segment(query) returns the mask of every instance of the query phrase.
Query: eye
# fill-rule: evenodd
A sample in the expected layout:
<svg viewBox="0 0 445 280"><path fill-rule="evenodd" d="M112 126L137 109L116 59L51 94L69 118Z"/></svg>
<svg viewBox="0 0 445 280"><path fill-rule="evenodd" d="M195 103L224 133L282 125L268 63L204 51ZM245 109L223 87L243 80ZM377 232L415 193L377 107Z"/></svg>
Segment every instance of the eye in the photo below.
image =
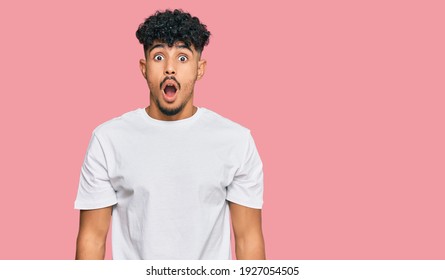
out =
<svg viewBox="0 0 445 280"><path fill-rule="evenodd" d="M155 55L154 57L154 60L160 61L164 59L164 57L163 56L158 54L159 55Z"/></svg>
<svg viewBox="0 0 445 280"><path fill-rule="evenodd" d="M186 56L182 55L178 58L180 60L178 61L184 62L188 60L188 58Z"/></svg>

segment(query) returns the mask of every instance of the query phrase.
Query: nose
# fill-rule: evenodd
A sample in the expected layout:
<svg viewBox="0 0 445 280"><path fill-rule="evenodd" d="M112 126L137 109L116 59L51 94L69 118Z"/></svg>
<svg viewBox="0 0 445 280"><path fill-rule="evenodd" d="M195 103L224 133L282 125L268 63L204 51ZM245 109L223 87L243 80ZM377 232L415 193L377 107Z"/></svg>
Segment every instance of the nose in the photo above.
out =
<svg viewBox="0 0 445 280"><path fill-rule="evenodd" d="M168 75L174 75L175 73L175 69L174 64L171 59L170 61L169 59L169 61L166 66L165 70L165 74Z"/></svg>

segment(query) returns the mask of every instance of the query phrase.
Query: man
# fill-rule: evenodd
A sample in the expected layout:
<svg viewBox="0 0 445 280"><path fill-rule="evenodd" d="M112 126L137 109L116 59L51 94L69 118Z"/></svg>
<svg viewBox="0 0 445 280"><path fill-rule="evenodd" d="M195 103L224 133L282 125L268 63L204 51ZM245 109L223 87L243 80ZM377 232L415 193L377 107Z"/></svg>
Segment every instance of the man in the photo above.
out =
<svg viewBox="0 0 445 280"><path fill-rule="evenodd" d="M145 59L140 59L140 68L150 90L150 103L147 108L134 110L102 124L94 130L82 168L75 208L80 209L80 224L77 242L76 259L104 259L105 245L111 218L113 218L112 235L113 259L230 259L230 216L234 232L237 259L265 259L265 254L261 223L263 180L262 164L249 130L207 109L193 106L194 84L204 75L206 63L201 57L204 46L208 44L210 33L198 18L179 10L157 12L140 25L136 33L137 38L144 47Z"/></svg>

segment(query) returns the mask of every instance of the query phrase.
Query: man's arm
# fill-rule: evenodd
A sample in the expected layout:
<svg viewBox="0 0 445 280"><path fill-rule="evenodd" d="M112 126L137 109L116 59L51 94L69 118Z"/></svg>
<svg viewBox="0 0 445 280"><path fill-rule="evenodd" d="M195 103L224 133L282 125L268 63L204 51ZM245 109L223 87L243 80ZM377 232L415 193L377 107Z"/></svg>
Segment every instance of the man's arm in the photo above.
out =
<svg viewBox="0 0 445 280"><path fill-rule="evenodd" d="M77 239L76 260L87 259L104 259L105 253L106 239L110 223L112 210L112 206L104 208L91 210L80 210L80 220L79 231Z"/></svg>
<svg viewBox="0 0 445 280"><path fill-rule="evenodd" d="M236 256L238 260L246 260L265 259L265 249L261 223L261 209L256 209L243 206L229 201L229 204L233 229L235 237L235 246Z"/></svg>

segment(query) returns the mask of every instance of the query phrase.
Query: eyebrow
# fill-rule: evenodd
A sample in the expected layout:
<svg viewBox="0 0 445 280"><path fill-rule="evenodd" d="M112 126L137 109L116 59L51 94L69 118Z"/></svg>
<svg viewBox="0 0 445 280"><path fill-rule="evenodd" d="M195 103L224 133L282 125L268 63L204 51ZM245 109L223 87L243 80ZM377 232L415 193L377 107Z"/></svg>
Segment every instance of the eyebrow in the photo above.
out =
<svg viewBox="0 0 445 280"><path fill-rule="evenodd" d="M165 49L166 48L166 44L164 43L158 43L160 44L156 44L151 47L150 46L149 53L154 49L157 48L161 48ZM187 49L191 52L193 53L193 51L190 46L188 46L184 44L179 44L181 45L175 45L174 47L181 49Z"/></svg>

